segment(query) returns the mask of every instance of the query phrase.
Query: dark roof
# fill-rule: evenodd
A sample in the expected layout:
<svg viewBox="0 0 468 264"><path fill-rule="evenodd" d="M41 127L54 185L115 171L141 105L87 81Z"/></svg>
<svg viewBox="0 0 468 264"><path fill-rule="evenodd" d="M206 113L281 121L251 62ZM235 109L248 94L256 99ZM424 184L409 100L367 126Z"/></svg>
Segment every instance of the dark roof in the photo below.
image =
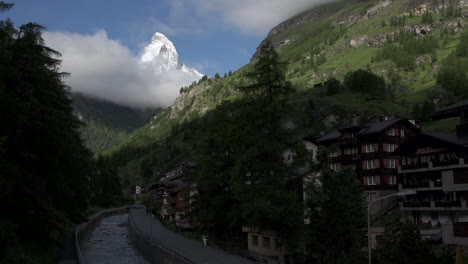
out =
<svg viewBox="0 0 468 264"><path fill-rule="evenodd" d="M421 133L408 141L400 145L398 149L393 152L394 155L401 155L414 148L414 144L418 144L419 142L430 143L435 144L433 145L438 145L455 148L468 153L468 146L466 145L459 144L457 139L457 135L453 133Z"/></svg>
<svg viewBox="0 0 468 264"><path fill-rule="evenodd" d="M380 133L389 127L397 123L402 122L406 122L410 128L411 126L415 130L419 131L420 130L405 118L398 118L390 120L382 121L380 122L368 123L362 126L356 126L340 129L337 131L332 132L324 136L317 139L316 142L321 143L321 142L332 141L340 138L341 134L339 131L344 131L350 129L357 129L361 128L359 132L358 136L364 135L368 135L376 133Z"/></svg>
<svg viewBox="0 0 468 264"><path fill-rule="evenodd" d="M341 133L337 131L334 131L324 136L317 139L316 142L322 142L329 141L337 139L339 139L341 135Z"/></svg>
<svg viewBox="0 0 468 264"><path fill-rule="evenodd" d="M457 135L454 133L422 133L430 137L434 138L450 143L454 144L458 144Z"/></svg>
<svg viewBox="0 0 468 264"><path fill-rule="evenodd" d="M368 127L360 131L359 135L365 135L382 132L384 130L390 126L399 122L402 121L406 120L407 122L407 119L403 118L397 118L395 119L378 122L365 124L364 127Z"/></svg>
<svg viewBox="0 0 468 264"><path fill-rule="evenodd" d="M439 111L435 112L431 115L433 120L438 120L447 118L452 117L459 117L463 111L468 111L468 99L465 100L449 106Z"/></svg>

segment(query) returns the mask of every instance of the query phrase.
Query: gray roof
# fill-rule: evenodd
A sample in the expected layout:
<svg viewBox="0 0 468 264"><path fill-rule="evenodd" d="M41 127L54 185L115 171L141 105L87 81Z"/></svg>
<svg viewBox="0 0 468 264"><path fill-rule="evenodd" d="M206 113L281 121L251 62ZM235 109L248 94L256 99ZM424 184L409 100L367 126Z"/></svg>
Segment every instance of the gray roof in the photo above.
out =
<svg viewBox="0 0 468 264"><path fill-rule="evenodd" d="M459 116L459 112L457 111L464 111L468 110L468 99L467 98L466 100L456 103L436 112L432 113L432 117L434 120L443 119L443 118Z"/></svg>
<svg viewBox="0 0 468 264"><path fill-rule="evenodd" d="M399 118L378 122L372 123L368 123L360 127L362 128L359 132L358 136L363 135L369 135L375 133L379 133L391 126L397 123L404 121L411 125L415 129L419 130L418 128L409 122L406 118ZM316 140L317 143L336 140L340 138L342 134L338 131L334 131L322 137L321 137Z"/></svg>
<svg viewBox="0 0 468 264"><path fill-rule="evenodd" d="M337 131L334 131L324 136L317 139L316 142L321 142L333 140L340 138L341 134L341 133Z"/></svg>
<svg viewBox="0 0 468 264"><path fill-rule="evenodd" d="M382 131L392 125L404 120L407 120L404 118L398 118L390 120L389 120L373 123L369 123L364 125L365 128L359 132L359 135L365 135L374 133L378 133Z"/></svg>
<svg viewBox="0 0 468 264"><path fill-rule="evenodd" d="M432 137L445 141L456 144L458 144L457 137L458 136L454 133L422 133L427 135L431 137Z"/></svg>

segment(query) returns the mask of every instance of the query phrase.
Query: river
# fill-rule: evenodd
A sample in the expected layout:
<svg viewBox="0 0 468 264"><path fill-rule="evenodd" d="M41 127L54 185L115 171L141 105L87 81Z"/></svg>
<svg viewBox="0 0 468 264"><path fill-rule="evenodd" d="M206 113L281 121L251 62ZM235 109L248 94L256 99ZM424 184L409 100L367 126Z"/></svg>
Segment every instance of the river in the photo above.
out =
<svg viewBox="0 0 468 264"><path fill-rule="evenodd" d="M122 215L116 215L105 218L100 222L84 244L82 250L82 255L86 264L150 264L132 244L128 235L128 214L124 214Z"/></svg>

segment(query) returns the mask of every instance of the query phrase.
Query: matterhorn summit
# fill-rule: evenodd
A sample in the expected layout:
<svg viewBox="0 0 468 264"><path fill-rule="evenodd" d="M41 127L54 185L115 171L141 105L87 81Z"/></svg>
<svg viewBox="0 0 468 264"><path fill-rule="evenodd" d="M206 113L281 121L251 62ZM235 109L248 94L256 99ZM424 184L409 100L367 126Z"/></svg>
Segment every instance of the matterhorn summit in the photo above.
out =
<svg viewBox="0 0 468 264"><path fill-rule="evenodd" d="M151 43L145 47L143 54L140 59L140 63L149 64L152 69L158 74L165 73L171 71L180 71L192 77L194 81L200 79L203 75L196 70L192 68L186 66L180 59L176 49L174 45L166 36L158 32L153 35Z"/></svg>

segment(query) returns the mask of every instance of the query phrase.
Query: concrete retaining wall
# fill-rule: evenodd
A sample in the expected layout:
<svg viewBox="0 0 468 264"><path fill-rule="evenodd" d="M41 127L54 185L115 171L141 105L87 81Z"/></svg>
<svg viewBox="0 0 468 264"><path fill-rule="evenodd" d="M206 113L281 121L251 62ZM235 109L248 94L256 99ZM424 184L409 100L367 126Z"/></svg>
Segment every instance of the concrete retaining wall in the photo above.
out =
<svg viewBox="0 0 468 264"><path fill-rule="evenodd" d="M143 235L139 233L137 229L135 228L131 214L129 214L129 227L128 225L129 233L129 237L133 243L138 249L151 263L166 264L193 264L195 263L165 248L150 240Z"/></svg>
<svg viewBox="0 0 468 264"><path fill-rule="evenodd" d="M75 235L74 233L75 241L75 247L77 258L78 264L85 264L85 263L82 257L81 250L81 245L89 236L102 219L109 216L123 214L128 213L129 209L128 207L123 207L119 208L114 208L101 211L97 213L90 217L88 222L80 224L75 230Z"/></svg>

